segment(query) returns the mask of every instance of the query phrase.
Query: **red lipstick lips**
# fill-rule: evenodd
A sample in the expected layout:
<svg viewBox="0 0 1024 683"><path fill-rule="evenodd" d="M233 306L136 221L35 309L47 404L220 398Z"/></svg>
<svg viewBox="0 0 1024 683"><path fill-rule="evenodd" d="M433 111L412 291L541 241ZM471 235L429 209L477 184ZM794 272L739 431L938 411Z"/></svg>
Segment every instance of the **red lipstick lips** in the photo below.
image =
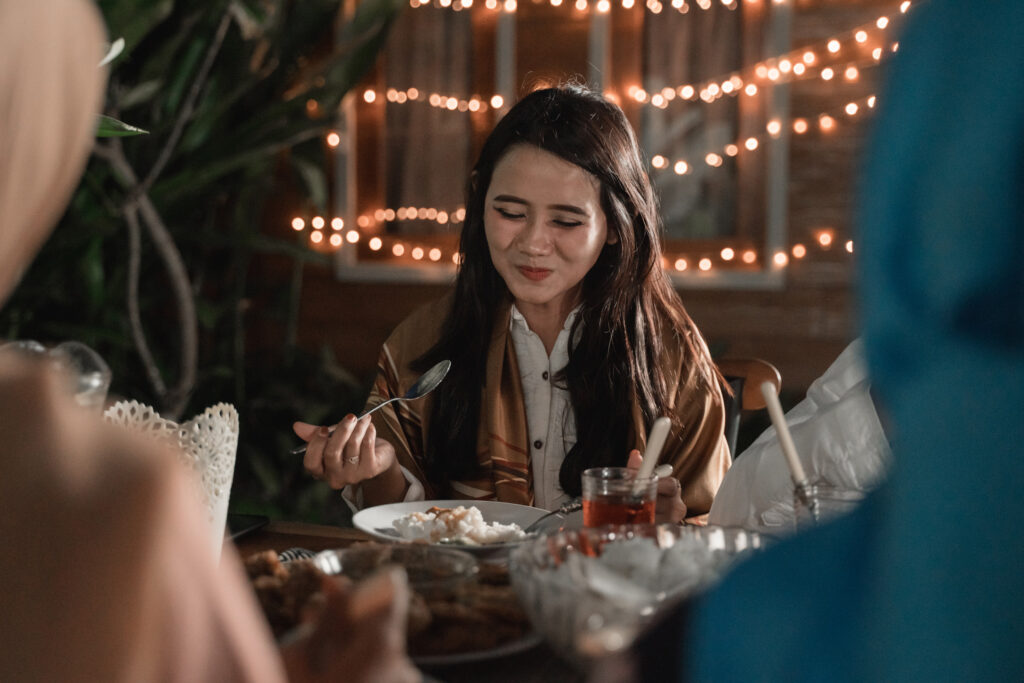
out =
<svg viewBox="0 0 1024 683"><path fill-rule="evenodd" d="M522 266L518 266L519 271L527 278L534 281L540 281L549 276L552 271L550 269L538 268L534 268Z"/></svg>

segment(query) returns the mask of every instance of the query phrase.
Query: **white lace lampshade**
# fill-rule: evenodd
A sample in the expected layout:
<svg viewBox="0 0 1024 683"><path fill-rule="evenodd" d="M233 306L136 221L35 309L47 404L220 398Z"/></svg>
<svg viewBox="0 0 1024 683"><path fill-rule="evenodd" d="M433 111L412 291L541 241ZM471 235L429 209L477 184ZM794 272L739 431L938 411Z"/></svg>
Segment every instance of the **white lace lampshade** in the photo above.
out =
<svg viewBox="0 0 1024 683"><path fill-rule="evenodd" d="M120 401L108 408L103 415L107 421L177 446L186 464L196 475L196 480L200 485L197 494L205 508L207 521L210 525L211 546L215 557L220 558L239 436L239 419L237 410L231 404L219 403L206 409L203 413L180 425L162 417L150 406L134 401Z"/></svg>

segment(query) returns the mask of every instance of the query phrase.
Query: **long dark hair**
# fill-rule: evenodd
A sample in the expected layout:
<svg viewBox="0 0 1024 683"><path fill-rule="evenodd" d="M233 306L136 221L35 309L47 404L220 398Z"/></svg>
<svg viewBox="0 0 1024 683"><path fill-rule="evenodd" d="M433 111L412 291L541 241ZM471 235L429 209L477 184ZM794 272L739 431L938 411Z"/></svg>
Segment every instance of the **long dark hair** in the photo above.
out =
<svg viewBox="0 0 1024 683"><path fill-rule="evenodd" d="M580 308L569 337L576 340L567 366L555 380L564 383L570 395L576 419L577 443L566 455L560 471L560 485L569 495L579 495L581 472L588 467L623 465L628 453L633 401L638 401L647 426L666 411L671 390L659 361L668 338L683 348L683 365L696 364L706 387L718 377L694 325L661 268L660 223L657 204L634 133L622 111L600 95L579 86L569 85L532 92L512 107L487 138L467 185L466 217L460 240L460 264L452 305L437 343L412 365L422 371L442 358L452 359L452 369L433 402L425 463L427 476L434 485L479 474L476 450L487 354L499 311L511 295L491 260L484 229L485 198L495 166L512 145L530 143L590 172L600 182L600 199L610 233L619 239L606 246L582 282Z"/></svg>

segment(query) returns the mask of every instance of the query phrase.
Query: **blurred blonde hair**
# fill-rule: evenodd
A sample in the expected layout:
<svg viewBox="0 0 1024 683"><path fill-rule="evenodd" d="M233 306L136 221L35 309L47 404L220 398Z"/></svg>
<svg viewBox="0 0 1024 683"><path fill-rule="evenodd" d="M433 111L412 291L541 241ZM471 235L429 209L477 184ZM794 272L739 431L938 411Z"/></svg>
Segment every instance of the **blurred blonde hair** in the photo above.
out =
<svg viewBox="0 0 1024 683"><path fill-rule="evenodd" d="M96 122L106 81L106 70L98 66L103 56L105 33L100 15L89 0L0 0L0 211L0 304L4 301L62 213L80 177L95 136Z"/></svg>

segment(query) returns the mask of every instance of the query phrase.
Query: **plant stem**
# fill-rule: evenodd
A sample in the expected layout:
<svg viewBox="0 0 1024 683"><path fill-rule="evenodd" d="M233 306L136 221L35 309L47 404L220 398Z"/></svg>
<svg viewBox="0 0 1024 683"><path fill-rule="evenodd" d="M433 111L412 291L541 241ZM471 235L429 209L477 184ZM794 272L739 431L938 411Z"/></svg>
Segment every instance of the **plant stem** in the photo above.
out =
<svg viewBox="0 0 1024 683"><path fill-rule="evenodd" d="M124 216L128 226L129 242L129 262L127 292L127 305L132 337L144 365L147 376L154 391L162 402L167 393L166 386L148 345L142 325L138 302L138 290L141 254L140 228L137 209L133 208L124 210Z"/></svg>
<svg viewBox="0 0 1024 683"><path fill-rule="evenodd" d="M215 33L213 40L208 48L203 62L178 115L171 133L167 139L157 159L139 188L139 194L146 193L165 167L178 143L186 125L191 118L200 93L205 84L216 57L221 48L231 21L230 6L225 11Z"/></svg>

